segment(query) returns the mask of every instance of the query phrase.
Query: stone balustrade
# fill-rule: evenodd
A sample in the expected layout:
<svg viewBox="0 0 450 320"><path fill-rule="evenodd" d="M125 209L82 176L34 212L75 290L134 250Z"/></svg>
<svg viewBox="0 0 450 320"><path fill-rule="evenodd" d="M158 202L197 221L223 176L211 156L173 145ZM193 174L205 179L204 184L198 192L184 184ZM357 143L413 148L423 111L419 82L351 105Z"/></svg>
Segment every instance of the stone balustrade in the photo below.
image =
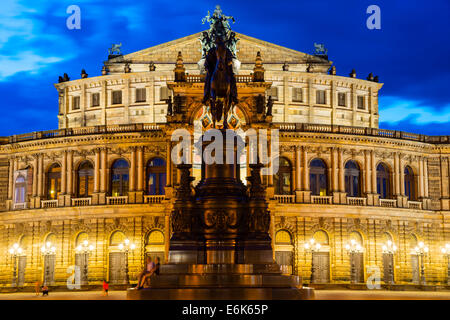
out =
<svg viewBox="0 0 450 320"><path fill-rule="evenodd" d="M42 200L41 203L41 208L54 208L58 207L58 200Z"/></svg>
<svg viewBox="0 0 450 320"><path fill-rule="evenodd" d="M144 198L144 203L152 204L156 204L163 203L161 202L165 199L165 195L145 195Z"/></svg>
<svg viewBox="0 0 450 320"><path fill-rule="evenodd" d="M110 197L106 197L106 201L108 205L120 205L127 204L128 202L128 196L112 196Z"/></svg>
<svg viewBox="0 0 450 320"><path fill-rule="evenodd" d="M331 196L320 196L312 195L311 198L311 202L314 204L331 204L333 203L332 199L334 198Z"/></svg>
<svg viewBox="0 0 450 320"><path fill-rule="evenodd" d="M71 200L72 206L87 206L91 205L91 198L89 197L85 198L72 198Z"/></svg>
<svg viewBox="0 0 450 320"><path fill-rule="evenodd" d="M379 199L379 205L382 207L394 208L397 207L397 200L393 199Z"/></svg>

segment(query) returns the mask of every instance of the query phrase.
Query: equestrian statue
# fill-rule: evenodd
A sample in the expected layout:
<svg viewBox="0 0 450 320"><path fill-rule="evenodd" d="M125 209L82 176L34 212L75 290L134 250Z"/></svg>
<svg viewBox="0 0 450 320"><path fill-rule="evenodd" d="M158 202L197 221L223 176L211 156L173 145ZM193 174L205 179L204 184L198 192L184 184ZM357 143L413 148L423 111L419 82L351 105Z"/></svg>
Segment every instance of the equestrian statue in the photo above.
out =
<svg viewBox="0 0 450 320"><path fill-rule="evenodd" d="M207 54L204 58L204 65L206 72L203 103L210 106L211 115L212 115L213 126L223 118L223 128L228 128L227 118L232 106L238 103L236 83L236 79L233 70L233 60L236 56L236 43L239 39L235 39L235 33L231 31L228 21L230 19L234 22L234 18L222 15L219 5L213 15L211 18L208 13L207 20L211 25L210 31L204 32L201 40L204 54Z"/></svg>

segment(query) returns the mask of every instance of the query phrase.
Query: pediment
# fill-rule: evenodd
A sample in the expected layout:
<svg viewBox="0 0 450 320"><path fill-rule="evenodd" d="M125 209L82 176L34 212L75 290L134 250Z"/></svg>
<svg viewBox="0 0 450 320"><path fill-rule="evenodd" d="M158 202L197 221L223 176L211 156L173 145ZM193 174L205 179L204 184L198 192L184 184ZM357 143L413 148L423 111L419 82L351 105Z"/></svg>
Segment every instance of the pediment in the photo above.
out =
<svg viewBox="0 0 450 320"><path fill-rule="evenodd" d="M201 57L201 45L199 39L201 32L184 37L132 53L123 56L124 59L133 63L140 62L150 63L148 62L161 63L175 63L178 51L181 51L184 63L197 63ZM241 40L237 44L237 55L241 63L254 63L257 52L261 52L263 63L304 63L307 61L321 59L317 57L251 37L236 32L236 36Z"/></svg>

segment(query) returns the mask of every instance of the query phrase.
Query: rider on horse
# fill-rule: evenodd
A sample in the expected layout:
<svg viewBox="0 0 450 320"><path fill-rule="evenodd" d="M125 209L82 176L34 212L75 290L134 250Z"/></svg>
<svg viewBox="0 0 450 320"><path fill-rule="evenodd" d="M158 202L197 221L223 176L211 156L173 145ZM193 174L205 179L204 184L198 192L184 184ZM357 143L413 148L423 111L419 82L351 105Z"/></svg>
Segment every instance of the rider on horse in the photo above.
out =
<svg viewBox="0 0 450 320"><path fill-rule="evenodd" d="M218 59L216 51L219 46L224 45L221 39L217 37L215 43L217 44L209 50L206 56L205 63L206 75L204 91L204 97L201 103L207 104L207 103L211 97L211 82L212 76L216 68L217 62L218 64ZM237 93L236 80L233 71L233 65L232 58L233 60L233 55L229 49L224 46L226 50L225 63L226 68L230 81L231 100L234 104L238 104Z"/></svg>

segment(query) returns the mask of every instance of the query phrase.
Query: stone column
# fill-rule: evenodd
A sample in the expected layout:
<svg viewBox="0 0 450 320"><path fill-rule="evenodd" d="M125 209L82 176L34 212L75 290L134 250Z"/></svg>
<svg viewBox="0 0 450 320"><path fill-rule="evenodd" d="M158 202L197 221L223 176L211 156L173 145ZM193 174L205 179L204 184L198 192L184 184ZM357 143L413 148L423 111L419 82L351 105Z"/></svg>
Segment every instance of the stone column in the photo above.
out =
<svg viewBox="0 0 450 320"><path fill-rule="evenodd" d="M62 195L66 194L67 186L67 181L66 177L67 173L67 155L66 151L63 151L62 163L61 170L61 193Z"/></svg>
<svg viewBox="0 0 450 320"><path fill-rule="evenodd" d="M94 172L94 190L92 198L92 204L99 204L100 183L101 178L100 177L100 156L101 152L100 148L96 148L95 151Z"/></svg>
<svg viewBox="0 0 450 320"><path fill-rule="evenodd" d="M345 181L344 176L345 172L344 163L343 150L342 148L338 148L336 152L337 152L337 159L336 157L337 162L336 167L337 165L336 171L337 169L337 182L338 184L337 189L338 190L333 193L333 202L335 203L342 204L346 204Z"/></svg>
<svg viewBox="0 0 450 320"><path fill-rule="evenodd" d="M73 188L73 173L74 175L73 168L73 150L69 150L67 153L67 193L65 197L65 203L66 207L71 205L71 199L73 196L74 191Z"/></svg>
<svg viewBox="0 0 450 320"><path fill-rule="evenodd" d="M308 203L312 202L311 201L310 180L309 174L308 155L307 148L303 147L303 175L303 184L302 182L303 190L303 202Z"/></svg>
<svg viewBox="0 0 450 320"><path fill-rule="evenodd" d="M33 164L33 174L32 191L32 196L35 197L37 196L37 188L38 170L38 155L34 155Z"/></svg>
<svg viewBox="0 0 450 320"><path fill-rule="evenodd" d="M164 224L164 233L165 251L165 263L168 263L169 257L170 236L170 213L166 213L164 219L165 217Z"/></svg>
<svg viewBox="0 0 450 320"><path fill-rule="evenodd" d="M370 150L365 150L364 152L365 158L364 156L365 172L365 189L367 201L367 205L374 205L374 199L372 187L372 161L371 157Z"/></svg>
<svg viewBox="0 0 450 320"><path fill-rule="evenodd" d="M106 148L102 148L100 152L100 159L101 163L100 168L100 191L98 201L99 204L105 204L106 202L106 195L108 182L107 179L108 179L107 174L107 150Z"/></svg>
<svg viewBox="0 0 450 320"><path fill-rule="evenodd" d="M372 149L372 151L370 151L371 163L372 184L373 200L373 205L378 206L379 204L379 195L377 191L377 167L375 157L375 153Z"/></svg>
<svg viewBox="0 0 450 320"><path fill-rule="evenodd" d="M301 147L297 146L295 150L295 165L296 171L295 169L296 177L296 189L295 187L296 202L301 202L302 199L301 194L302 187L301 178Z"/></svg>
<svg viewBox="0 0 450 320"><path fill-rule="evenodd" d="M166 189L165 187L166 198L170 199L172 197L173 185L172 165L171 156L171 141L167 139L166 144Z"/></svg>
<svg viewBox="0 0 450 320"><path fill-rule="evenodd" d="M424 166L423 158L421 157L419 157L419 163L418 161L419 167L418 165L419 170L418 177L419 177L418 186L418 199L422 199L424 196L424 174L423 170Z"/></svg>
<svg viewBox="0 0 450 320"><path fill-rule="evenodd" d="M62 161L61 170L61 193L59 197L58 198L58 206L64 206L66 205L65 196L66 198L67 184L67 178L66 180L67 174L67 152L63 150L62 157L61 163Z"/></svg>
<svg viewBox="0 0 450 320"><path fill-rule="evenodd" d="M137 148L137 184L136 199L136 203L143 203L144 187L144 175L145 175L144 171L145 169L143 155L143 147L141 146Z"/></svg>
<svg viewBox="0 0 450 320"><path fill-rule="evenodd" d="M14 169L15 159L11 157L9 160L9 177L8 196L8 200L12 200L13 196L13 191L14 183L13 178L14 180Z"/></svg>
<svg viewBox="0 0 450 320"><path fill-rule="evenodd" d="M131 160L129 185L129 191L128 193L129 203L135 203L135 191L136 171L136 151L135 147L132 147L131 156Z"/></svg>
<svg viewBox="0 0 450 320"><path fill-rule="evenodd" d="M43 159L44 155L42 154L41 154L37 157L39 157L38 163L39 161L38 168L38 196L41 197L44 195L43 184L44 180L43 163Z"/></svg>

